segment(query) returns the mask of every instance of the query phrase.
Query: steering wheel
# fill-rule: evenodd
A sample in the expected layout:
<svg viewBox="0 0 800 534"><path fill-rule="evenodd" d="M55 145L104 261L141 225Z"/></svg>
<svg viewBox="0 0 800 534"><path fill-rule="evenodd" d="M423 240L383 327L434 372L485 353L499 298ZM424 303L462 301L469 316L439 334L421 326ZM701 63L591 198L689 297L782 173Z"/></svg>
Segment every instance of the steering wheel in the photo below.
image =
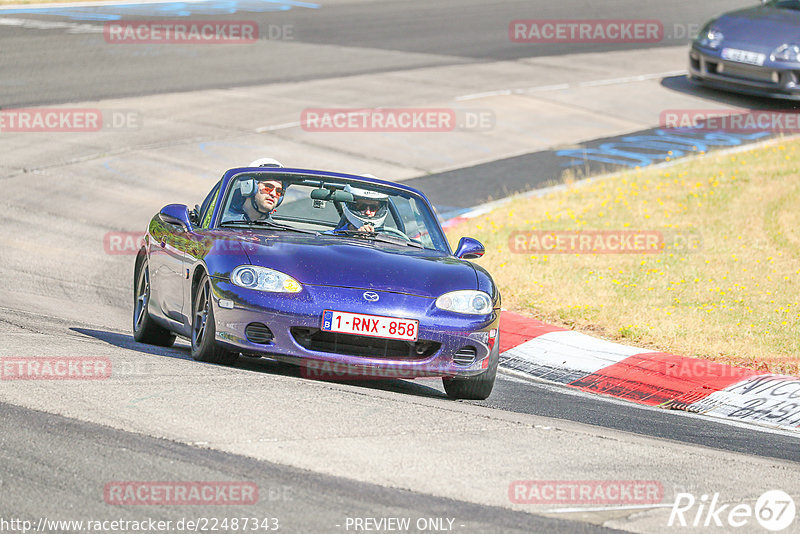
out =
<svg viewBox="0 0 800 534"><path fill-rule="evenodd" d="M403 232L397 229L390 227L382 227L376 228L376 232L383 232L389 234L395 235L402 238L407 241L411 241L411 238L409 237Z"/></svg>

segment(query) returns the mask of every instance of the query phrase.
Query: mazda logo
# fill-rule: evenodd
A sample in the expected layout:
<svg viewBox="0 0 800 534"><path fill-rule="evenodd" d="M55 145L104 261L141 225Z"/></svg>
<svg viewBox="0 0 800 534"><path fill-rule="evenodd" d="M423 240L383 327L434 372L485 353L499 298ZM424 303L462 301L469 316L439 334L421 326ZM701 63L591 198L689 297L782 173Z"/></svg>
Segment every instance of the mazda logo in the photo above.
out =
<svg viewBox="0 0 800 534"><path fill-rule="evenodd" d="M368 301L371 302L375 302L379 300L379 296L377 293L373 292L367 292L363 293L363 298Z"/></svg>

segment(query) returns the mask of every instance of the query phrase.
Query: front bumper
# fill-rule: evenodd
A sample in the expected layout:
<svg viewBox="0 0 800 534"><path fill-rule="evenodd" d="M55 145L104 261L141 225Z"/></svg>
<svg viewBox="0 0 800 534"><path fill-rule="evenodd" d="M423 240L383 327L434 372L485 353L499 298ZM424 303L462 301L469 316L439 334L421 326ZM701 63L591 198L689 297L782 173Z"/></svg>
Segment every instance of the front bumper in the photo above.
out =
<svg viewBox="0 0 800 534"><path fill-rule="evenodd" d="M794 100L800 100L800 65L772 62L767 60L763 66L752 65L728 61L721 58L720 50L703 49L693 43L689 53L689 66L688 73L690 78L718 88L751 95Z"/></svg>
<svg viewBox="0 0 800 534"><path fill-rule="evenodd" d="M488 316L472 316L441 311L434 306L435 299L396 293L375 291L380 297L377 302L367 302L363 297L364 289L304 285L302 292L295 294L269 293L238 287L223 279L214 278L212 282L217 342L229 349L253 355L261 355L315 369L344 375L401 378L436 376L473 376L486 371L495 338L490 340L490 332L496 332L499 324L499 309ZM319 332L324 309L419 320L418 342L393 342L361 336L336 335ZM264 329L259 327L260 336L254 336L254 324L267 326L270 335L263 335ZM234 308L220 307L220 299L232 302ZM310 339L325 336L324 341L313 343ZM472 360L463 356L471 351L475 354ZM358 346L347 343L353 341L364 344ZM404 354L402 344L409 346Z"/></svg>

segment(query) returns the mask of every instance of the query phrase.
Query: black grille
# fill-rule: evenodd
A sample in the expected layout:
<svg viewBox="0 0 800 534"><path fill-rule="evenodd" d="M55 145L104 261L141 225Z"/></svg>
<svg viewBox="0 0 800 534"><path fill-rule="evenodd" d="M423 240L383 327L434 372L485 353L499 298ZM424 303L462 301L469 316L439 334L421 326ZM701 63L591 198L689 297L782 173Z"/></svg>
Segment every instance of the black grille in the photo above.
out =
<svg viewBox="0 0 800 534"><path fill-rule="evenodd" d="M245 329L245 335L250 342L258 344L269 344L273 339L273 334L267 326L261 323L249 323Z"/></svg>
<svg viewBox="0 0 800 534"><path fill-rule="evenodd" d="M456 364L463 365L468 365L472 364L475 360L477 353L476 347L468 346L460 349L455 353L453 359Z"/></svg>
<svg viewBox="0 0 800 534"><path fill-rule="evenodd" d="M744 79L747 80L776 83L773 77L773 71L735 64L726 63L722 65L722 68L717 68L717 73L725 76Z"/></svg>
<svg viewBox="0 0 800 534"><path fill-rule="evenodd" d="M302 327L295 327L290 330L295 341L305 349L321 352L332 353L363 357L395 359L424 359L436 353L440 348L441 344L436 342L421 340L416 342L378 338L374 337L337 333Z"/></svg>

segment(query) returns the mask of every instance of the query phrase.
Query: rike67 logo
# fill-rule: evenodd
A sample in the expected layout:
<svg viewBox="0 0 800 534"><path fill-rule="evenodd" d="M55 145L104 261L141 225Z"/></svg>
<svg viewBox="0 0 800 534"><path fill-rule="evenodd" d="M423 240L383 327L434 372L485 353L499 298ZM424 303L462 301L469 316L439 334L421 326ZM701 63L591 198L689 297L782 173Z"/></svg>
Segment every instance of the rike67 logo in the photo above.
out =
<svg viewBox="0 0 800 534"><path fill-rule="evenodd" d="M725 532L745 526L755 524L753 520L766 530L774 532L782 531L794 524L796 513L795 503L791 496L781 490L769 490L758 498L754 506L747 503L721 504L719 492L712 495L703 494L699 499L690 493L677 493L667 524L670 527L723 527Z"/></svg>

